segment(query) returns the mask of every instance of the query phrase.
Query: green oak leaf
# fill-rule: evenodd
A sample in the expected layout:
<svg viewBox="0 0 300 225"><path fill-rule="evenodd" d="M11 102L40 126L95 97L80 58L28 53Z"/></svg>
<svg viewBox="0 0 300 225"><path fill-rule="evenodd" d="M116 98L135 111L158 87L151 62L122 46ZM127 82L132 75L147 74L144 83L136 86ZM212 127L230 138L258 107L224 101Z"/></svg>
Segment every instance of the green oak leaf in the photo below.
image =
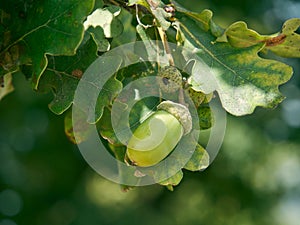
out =
<svg viewBox="0 0 300 225"><path fill-rule="evenodd" d="M122 84L119 80L117 80L115 76L113 76L104 84L103 88L100 92L97 99L94 114L95 112L95 118L88 117L88 122L92 123L96 123L101 117L103 113L104 107L112 104L113 99L115 98L122 89L123 85Z"/></svg>
<svg viewBox="0 0 300 225"><path fill-rule="evenodd" d="M131 6L136 5L140 5L148 9L149 12L150 10L150 6L147 0L128 0L128 5Z"/></svg>
<svg viewBox="0 0 300 225"><path fill-rule="evenodd" d="M218 92L223 106L229 113L239 116L252 113L257 106L272 108L282 101L284 98L278 90L278 86L288 81L292 75L292 68L281 62L261 58L257 55L264 47L263 43L245 48L236 48L227 43L223 43L215 42L215 37L212 33L208 32L202 28L203 24L199 22L199 18L195 19L186 13L179 15L180 26L185 38L184 46L194 51L204 61L194 64L194 72L190 79L190 83L196 91L201 91L207 94L215 90ZM198 73L204 65L209 68L208 73ZM203 82L204 79L211 81L209 82Z"/></svg>
<svg viewBox="0 0 300 225"><path fill-rule="evenodd" d="M121 146L122 144L117 138L112 126L111 119L111 112L106 106L103 110L103 114L101 118L98 122L97 125L97 129L102 137L114 146Z"/></svg>
<svg viewBox="0 0 300 225"><path fill-rule="evenodd" d="M137 79L139 79L143 77L152 76L156 75L157 71L153 64L150 63L152 62L144 61L146 62L141 62L133 64L119 70L117 74L117 78L124 84L124 86L133 81Z"/></svg>
<svg viewBox="0 0 300 225"><path fill-rule="evenodd" d="M246 23L242 21L240 21L234 23L228 27L225 31L223 35L217 38L217 41L222 42L226 42L228 41L231 45L235 47L242 48L252 46L263 42L265 38L255 31L248 28Z"/></svg>
<svg viewBox="0 0 300 225"><path fill-rule="evenodd" d="M206 9L199 13L192 12L188 10L183 7L178 3L176 1L172 0L172 5L173 3L177 11L186 15L194 19L201 28L202 30L206 31L210 30L210 31L213 35L217 37L221 36L224 32L224 29L215 23L212 18L213 16L213 12L207 9ZM180 13L178 16L180 20Z"/></svg>
<svg viewBox="0 0 300 225"><path fill-rule="evenodd" d="M130 5L136 4L141 5L147 8L149 12L153 13L152 14L155 18L157 27L161 27L163 31L165 31L170 27L171 23L169 20L172 16L172 13L167 12L164 8L165 4L162 1L158 0L147 0L147 2L142 0L135 0L130 2ZM139 22L139 25L142 25L140 20Z"/></svg>
<svg viewBox="0 0 300 225"><path fill-rule="evenodd" d="M0 81L0 100L2 100L7 94L11 93L14 89L12 82L12 75L9 73L2 77L2 79L4 80Z"/></svg>
<svg viewBox="0 0 300 225"><path fill-rule="evenodd" d="M123 61L121 57L115 56L111 56L108 54L107 56L99 58L98 64L91 64L94 66L90 66L87 74L81 79L80 84L80 90L88 90L85 95L81 95L78 99L78 103L83 110L87 113L87 121L93 124L97 123L102 116L104 107L112 104L113 99L115 98L122 89L123 85L120 81L116 79L116 73L121 66ZM107 78L105 74L112 74L113 76ZM94 65L101 65L101 69L99 71L99 66Z"/></svg>
<svg viewBox="0 0 300 225"><path fill-rule="evenodd" d="M52 89L54 95L54 99L52 101L49 105L49 109L54 113L58 115L60 115L69 108L72 104L75 91L78 84L78 78L70 76L64 74L64 75L58 73L56 74L51 71L51 72L46 71L44 76L41 80L39 84L41 88L40 90L43 92L43 90L49 91L49 89Z"/></svg>
<svg viewBox="0 0 300 225"><path fill-rule="evenodd" d="M178 185L181 181L183 178L183 174L182 170L179 170L176 174L165 180L159 182L159 184L166 186L167 186L167 188L171 191L173 191L173 187Z"/></svg>
<svg viewBox="0 0 300 225"><path fill-rule="evenodd" d="M65 111L72 105L75 91L77 87L79 81L84 72L88 67L97 57L97 47L95 43L92 38L91 38L82 43L78 50L76 55L72 56L49 56L48 58L49 64L44 74L41 78L38 86L38 90L42 92L46 92L52 89L55 97L53 101L49 105L50 110L56 114L60 115Z"/></svg>
<svg viewBox="0 0 300 225"><path fill-rule="evenodd" d="M291 57L300 58L300 34L296 33L296 30L299 29L300 25L300 18L292 18L294 19L287 20L284 24L281 33L277 36L266 41L266 48L270 50L276 54L283 57Z"/></svg>
<svg viewBox="0 0 300 225"><path fill-rule="evenodd" d="M91 133L91 128L90 130L89 126L92 126L86 122L86 115L78 110L75 112L77 113L74 117L77 121L76 120L76 124L80 124L79 128L81 128L76 131L76 140L75 137L73 129L73 118L72 111L70 110L68 110L65 117L64 123L65 127L64 126L66 136L67 136L69 140L75 144L79 144L87 140Z"/></svg>
<svg viewBox="0 0 300 225"><path fill-rule="evenodd" d="M94 6L94 0L88 0L84 1L74 0L65 1L61 0L37 1L31 1L21 2L13 0L14 1L5 1L0 7L11 18L4 21L6 28L5 32L8 36L4 46L1 48L0 55L2 56L12 49L12 47L17 46L27 62L30 58L32 65L32 83L34 88L36 89L41 76L47 66L48 62L47 55L74 55L83 37L84 29L82 24ZM22 59L19 63L24 63Z"/></svg>
<svg viewBox="0 0 300 225"><path fill-rule="evenodd" d="M97 45L97 50L100 52L105 52L109 50L110 49L110 45L109 41L105 37L103 29L99 26L95 27L89 27L87 31L88 32L89 32Z"/></svg>
<svg viewBox="0 0 300 225"><path fill-rule="evenodd" d="M13 46L8 50L7 51L0 54L0 77L2 77L6 75L7 74L13 74L13 73L18 71L18 64L27 63L31 62L30 61L25 55L25 58L22 54L23 49L22 46L20 46L14 45L16 46Z"/></svg>
<svg viewBox="0 0 300 225"><path fill-rule="evenodd" d="M104 4L105 5L103 0L95 0L94 9L94 10L98 8L103 8Z"/></svg>
<svg viewBox="0 0 300 225"><path fill-rule="evenodd" d="M213 125L214 121L211 109L208 104L202 104L197 108L199 119L199 125L201 130L203 130L211 128Z"/></svg>
<svg viewBox="0 0 300 225"><path fill-rule="evenodd" d="M147 52L149 60L153 58L153 61L155 56L156 58L156 41L154 40L155 35L157 35L156 33L156 29L153 27L148 28L146 29L141 25L137 25L136 27L136 31L140 40L141 40L148 43L148 45L151 45L151 47L147 46L147 48L145 45L145 51Z"/></svg>
<svg viewBox="0 0 300 225"><path fill-rule="evenodd" d="M232 46L240 48L244 48L259 44L260 43L265 43L264 48L271 51L280 56L285 57L300 57L300 35L295 32L300 27L300 18L294 18L286 21L283 26L281 32L273 35L261 35L255 31L248 28L246 22L237 22L228 27L223 35L216 40L219 41L228 41Z"/></svg>
<svg viewBox="0 0 300 225"><path fill-rule="evenodd" d="M118 173L120 184L121 182L121 187L123 191L127 191L134 188L133 186L124 185L124 184L129 183L134 184L138 184L140 178L136 176L133 175L136 174L137 174L137 170L133 167L128 167L126 173L123 169L122 171L122 164L124 163L125 159L126 147L124 146L118 146L110 144L108 144L109 147L112 152L117 160L119 160L118 165L119 173Z"/></svg>
<svg viewBox="0 0 300 225"><path fill-rule="evenodd" d="M151 11L153 15L156 19L159 26L165 31L169 28L171 24L168 20L172 16L171 14L166 12L163 8L159 7L155 8L151 8Z"/></svg>
<svg viewBox="0 0 300 225"><path fill-rule="evenodd" d="M132 23L132 20L134 16L129 12L126 10L122 10L118 16L118 19L123 22L122 23L124 28L122 34L117 37L114 37L111 43L112 48L128 43L136 41L136 35L135 28Z"/></svg>
<svg viewBox="0 0 300 225"><path fill-rule="evenodd" d="M186 169L192 171L199 171L205 169L209 166L209 155L205 149L200 145L198 144L192 156L185 166L184 165L184 169Z"/></svg>
<svg viewBox="0 0 300 225"><path fill-rule="evenodd" d="M200 26L202 30L207 31L209 30L210 26L210 21L212 18L213 13L209 10L204 10L200 13L191 12L180 7L179 9L179 11L177 7L175 8L180 12L184 13L185 14L191 18L192 18L196 21L197 21L199 26Z"/></svg>

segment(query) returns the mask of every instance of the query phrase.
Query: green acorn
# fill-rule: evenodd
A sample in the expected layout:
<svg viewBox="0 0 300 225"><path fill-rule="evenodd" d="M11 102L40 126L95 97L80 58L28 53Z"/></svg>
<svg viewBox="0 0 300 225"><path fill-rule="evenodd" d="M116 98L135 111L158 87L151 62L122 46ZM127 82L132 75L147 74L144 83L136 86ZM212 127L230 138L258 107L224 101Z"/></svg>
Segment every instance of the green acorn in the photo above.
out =
<svg viewBox="0 0 300 225"><path fill-rule="evenodd" d="M182 76L180 72L176 67L172 66L166 66L161 69L158 74L158 80L159 86L161 90L167 93L171 93L175 92L181 88L182 86Z"/></svg>
<svg viewBox="0 0 300 225"><path fill-rule="evenodd" d="M187 107L180 104L169 101L165 101L158 105L158 110L143 122L134 132L127 146L126 156L132 164L142 167L152 166L158 163L168 156L169 154L175 147L183 136L191 131L192 127L192 121L191 116Z"/></svg>

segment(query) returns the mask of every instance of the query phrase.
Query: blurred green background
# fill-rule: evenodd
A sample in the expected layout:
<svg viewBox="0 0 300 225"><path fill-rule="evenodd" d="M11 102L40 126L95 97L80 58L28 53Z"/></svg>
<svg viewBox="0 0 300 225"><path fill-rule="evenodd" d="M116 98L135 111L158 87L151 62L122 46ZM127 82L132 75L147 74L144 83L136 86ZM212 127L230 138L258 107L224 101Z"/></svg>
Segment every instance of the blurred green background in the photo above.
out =
<svg viewBox="0 0 300 225"><path fill-rule="evenodd" d="M76 147L68 141L64 133L63 118L52 114L47 107L52 98L51 94L45 95L34 93L22 74L15 74L14 84L17 90L0 101L0 225L117 225L137 224L150 225L154 224L175 225L230 225L234 224L245 225L300 225L300 61L295 59L283 60L294 67L294 76L290 82L280 88L287 98L280 106L273 110L257 109L253 115L238 118L228 115L227 131L222 149L213 164L206 170L200 173L186 172L182 183L172 192L158 185L137 188L126 193L122 192L119 186L106 180L93 171L85 162ZM192 0L188 1L180 0L181 4L194 11L200 11L205 8L213 9L215 21L225 27L235 21L242 20L246 21L249 27L265 34L278 32L286 19L293 17L300 17L300 1L284 0L246 0L242 1L228 0Z"/></svg>

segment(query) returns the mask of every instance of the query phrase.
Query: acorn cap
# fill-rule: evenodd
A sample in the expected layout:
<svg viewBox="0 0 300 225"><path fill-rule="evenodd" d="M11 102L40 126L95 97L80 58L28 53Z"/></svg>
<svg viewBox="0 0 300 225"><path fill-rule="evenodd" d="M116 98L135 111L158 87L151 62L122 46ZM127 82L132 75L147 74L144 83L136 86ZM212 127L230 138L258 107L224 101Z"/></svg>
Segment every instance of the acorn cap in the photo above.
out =
<svg viewBox="0 0 300 225"><path fill-rule="evenodd" d="M158 81L158 83L161 90L167 93L173 93L177 91L181 88L182 88L182 76L180 72L176 67L172 66L166 66L162 68L161 69L157 75Z"/></svg>
<svg viewBox="0 0 300 225"><path fill-rule="evenodd" d="M157 107L157 109L166 111L171 114L176 118L177 118L183 127L184 131L184 135L188 134L192 129L192 118L188 108L185 106L181 104L177 103L167 100L160 103Z"/></svg>

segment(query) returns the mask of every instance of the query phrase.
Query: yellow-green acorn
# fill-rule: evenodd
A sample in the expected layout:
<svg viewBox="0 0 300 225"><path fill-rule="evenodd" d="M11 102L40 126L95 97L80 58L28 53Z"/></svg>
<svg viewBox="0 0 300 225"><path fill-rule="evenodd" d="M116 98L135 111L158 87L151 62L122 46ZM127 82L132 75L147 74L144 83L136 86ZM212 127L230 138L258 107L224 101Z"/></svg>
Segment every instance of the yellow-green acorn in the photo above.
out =
<svg viewBox="0 0 300 225"><path fill-rule="evenodd" d="M182 137L184 135L190 132L192 127L192 121L190 113L187 107L183 105L169 101L165 101L158 105L158 110L143 122L134 132L127 146L126 156L135 166L145 167L152 166L158 163L168 156L170 152L174 149Z"/></svg>

